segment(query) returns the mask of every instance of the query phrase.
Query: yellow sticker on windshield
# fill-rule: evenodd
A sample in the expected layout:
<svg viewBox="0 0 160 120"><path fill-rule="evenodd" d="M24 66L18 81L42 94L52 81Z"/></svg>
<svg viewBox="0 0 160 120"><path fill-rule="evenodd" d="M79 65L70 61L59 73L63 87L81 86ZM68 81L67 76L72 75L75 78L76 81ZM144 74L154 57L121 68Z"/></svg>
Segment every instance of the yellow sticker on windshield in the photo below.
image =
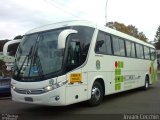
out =
<svg viewBox="0 0 160 120"><path fill-rule="evenodd" d="M81 82L82 78L82 74L80 73L73 73L71 74L70 75L70 83Z"/></svg>

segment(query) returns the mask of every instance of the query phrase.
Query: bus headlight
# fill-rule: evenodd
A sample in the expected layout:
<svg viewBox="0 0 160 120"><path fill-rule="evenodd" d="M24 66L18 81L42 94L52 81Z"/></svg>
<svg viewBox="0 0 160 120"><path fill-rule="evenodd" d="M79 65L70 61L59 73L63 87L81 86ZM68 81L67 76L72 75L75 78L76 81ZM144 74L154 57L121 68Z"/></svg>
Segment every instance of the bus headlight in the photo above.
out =
<svg viewBox="0 0 160 120"><path fill-rule="evenodd" d="M62 81L52 85L50 85L44 88L45 91L47 92L60 87L64 85L69 81L66 80L64 81Z"/></svg>
<svg viewBox="0 0 160 120"><path fill-rule="evenodd" d="M12 85L11 86L11 87L14 91L16 88L16 87Z"/></svg>
<svg viewBox="0 0 160 120"><path fill-rule="evenodd" d="M47 86L45 89L45 91L48 91L52 90L52 86Z"/></svg>

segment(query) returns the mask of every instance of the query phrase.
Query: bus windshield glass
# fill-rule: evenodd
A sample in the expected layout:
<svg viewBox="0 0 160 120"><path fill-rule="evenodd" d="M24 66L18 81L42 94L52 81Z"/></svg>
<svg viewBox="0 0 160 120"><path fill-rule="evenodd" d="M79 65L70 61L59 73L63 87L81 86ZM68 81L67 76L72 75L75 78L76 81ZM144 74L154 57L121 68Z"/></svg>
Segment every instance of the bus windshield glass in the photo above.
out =
<svg viewBox="0 0 160 120"><path fill-rule="evenodd" d="M51 74L54 74L62 70L62 67L64 59L65 53L65 49L59 49L58 46L58 37L61 32L66 29L74 29L78 31L79 32L81 32L78 26L73 26L75 27L67 27L53 30L47 31L42 32L28 35L24 36L24 37L21 43L17 52L16 57L15 64L13 70L13 78L21 80L27 79L27 81L30 79L34 79L34 81L36 77L41 78ZM92 29L92 34L90 34L90 36L93 34L93 30ZM90 38L90 40L87 41L91 41L91 37ZM88 42L84 41L82 42L86 42L86 43Z"/></svg>

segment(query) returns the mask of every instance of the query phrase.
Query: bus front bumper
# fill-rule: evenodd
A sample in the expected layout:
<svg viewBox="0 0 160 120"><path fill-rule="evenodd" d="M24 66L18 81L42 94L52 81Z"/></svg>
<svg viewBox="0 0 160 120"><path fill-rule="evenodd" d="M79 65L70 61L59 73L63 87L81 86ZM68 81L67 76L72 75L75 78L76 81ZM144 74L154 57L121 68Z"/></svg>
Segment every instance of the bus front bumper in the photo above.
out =
<svg viewBox="0 0 160 120"><path fill-rule="evenodd" d="M39 94L22 94L18 93L12 89L11 88L12 99L13 101L25 103L34 104L46 105L53 106L64 106L66 105L65 94L65 86L62 86L62 87L55 89L45 93Z"/></svg>

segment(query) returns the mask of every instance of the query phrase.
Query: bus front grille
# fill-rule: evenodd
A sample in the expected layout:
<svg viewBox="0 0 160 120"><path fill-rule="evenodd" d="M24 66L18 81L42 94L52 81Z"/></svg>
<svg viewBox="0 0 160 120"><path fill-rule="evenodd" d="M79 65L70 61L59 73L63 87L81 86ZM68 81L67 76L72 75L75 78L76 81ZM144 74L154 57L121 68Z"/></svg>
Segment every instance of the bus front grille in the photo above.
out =
<svg viewBox="0 0 160 120"><path fill-rule="evenodd" d="M41 94L45 93L45 90L43 89L20 89L16 88L15 90L14 88L14 91L20 94Z"/></svg>

